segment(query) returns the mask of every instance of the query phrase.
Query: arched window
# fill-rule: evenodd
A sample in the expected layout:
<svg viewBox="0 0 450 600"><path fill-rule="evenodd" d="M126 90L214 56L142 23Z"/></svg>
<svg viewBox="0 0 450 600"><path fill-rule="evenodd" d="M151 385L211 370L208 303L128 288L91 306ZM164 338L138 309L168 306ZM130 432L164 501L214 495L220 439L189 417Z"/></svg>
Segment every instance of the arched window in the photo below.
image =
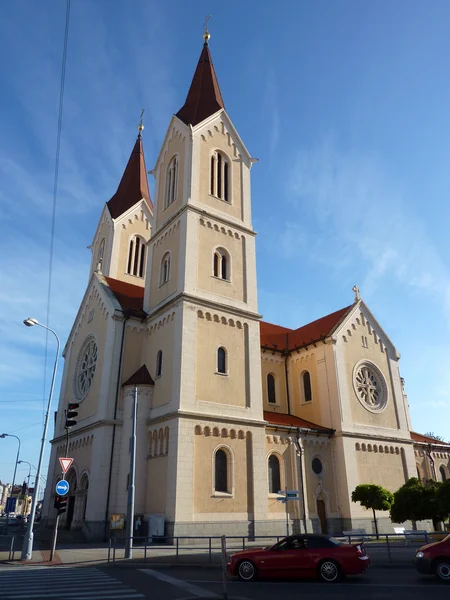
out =
<svg viewBox="0 0 450 600"><path fill-rule="evenodd" d="M165 204L165 208L172 204L177 198L177 189L178 167L178 163L177 158L175 155L170 162L168 168L166 178L166 187Z"/></svg>
<svg viewBox="0 0 450 600"><path fill-rule="evenodd" d="M171 264L170 257L170 253L168 252L164 254L164 255L161 262L160 273L160 286L164 284L169 281L170 277L170 268Z"/></svg>
<svg viewBox="0 0 450 600"><path fill-rule="evenodd" d="M446 474L444 466L440 466L440 468L439 469L442 481L445 482L446 480Z"/></svg>
<svg viewBox="0 0 450 600"><path fill-rule="evenodd" d="M230 187L229 182L229 175L230 171L229 162L226 156L221 152L216 152L211 156L210 177L210 193L218 198L228 202L230 201L230 195L229 191Z"/></svg>
<svg viewBox="0 0 450 600"><path fill-rule="evenodd" d="M268 471L269 489L269 493L277 493L281 490L280 467L280 461L276 455L272 454L269 458L268 463Z"/></svg>
<svg viewBox="0 0 450 600"><path fill-rule="evenodd" d="M312 399L312 393L311 382L310 373L306 370L302 375L303 387L304 401L309 403Z"/></svg>
<svg viewBox="0 0 450 600"><path fill-rule="evenodd" d="M227 453L222 449L216 450L215 459L215 491L222 492L228 492L228 466Z"/></svg>
<svg viewBox="0 0 450 600"><path fill-rule="evenodd" d="M215 250L213 258L213 272L214 276L228 281L230 280L230 262L229 257L226 251L221 248Z"/></svg>
<svg viewBox="0 0 450 600"><path fill-rule="evenodd" d="M160 377L162 373L162 361L163 355L161 350L159 350L157 354L156 365L156 377Z"/></svg>
<svg viewBox="0 0 450 600"><path fill-rule="evenodd" d="M275 377L271 374L267 374L267 386L268 402L271 403L276 403Z"/></svg>
<svg viewBox="0 0 450 600"><path fill-rule="evenodd" d="M144 275L145 253L145 240L138 236L134 236L130 241L129 246L129 250L127 266L127 273L131 275L137 276L142 278Z"/></svg>
<svg viewBox="0 0 450 600"><path fill-rule="evenodd" d="M227 370L227 360L226 349L223 347L219 347L217 353L217 372L222 374L226 374Z"/></svg>

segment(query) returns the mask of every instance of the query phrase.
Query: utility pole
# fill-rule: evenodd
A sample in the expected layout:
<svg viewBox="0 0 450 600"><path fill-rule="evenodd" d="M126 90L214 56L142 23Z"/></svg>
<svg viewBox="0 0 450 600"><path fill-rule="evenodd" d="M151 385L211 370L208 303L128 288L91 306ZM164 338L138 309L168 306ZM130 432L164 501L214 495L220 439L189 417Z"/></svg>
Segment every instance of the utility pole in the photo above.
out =
<svg viewBox="0 0 450 600"><path fill-rule="evenodd" d="M128 493L127 514L126 540L125 553L125 558L130 559L132 558L133 543L134 519L135 491L135 474L136 452L136 429L137 407L137 387L134 387L133 394L132 423L132 428L130 440L130 469Z"/></svg>

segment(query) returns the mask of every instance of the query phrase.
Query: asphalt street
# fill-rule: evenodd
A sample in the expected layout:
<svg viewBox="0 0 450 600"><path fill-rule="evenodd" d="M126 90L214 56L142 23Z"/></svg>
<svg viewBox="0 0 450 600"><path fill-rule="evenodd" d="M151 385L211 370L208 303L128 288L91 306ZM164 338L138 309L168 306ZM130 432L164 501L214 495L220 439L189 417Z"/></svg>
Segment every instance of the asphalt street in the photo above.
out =
<svg viewBox="0 0 450 600"><path fill-rule="evenodd" d="M0 600L124 600L128 599L183 600L201 598L205 600L209 598L219 599L223 597L223 585L220 569L190 568L162 568L150 567L142 568L120 567L80 567L54 566L50 567L18 566L0 566ZM439 582L432 577L421 576L411 567L399 568L371 568L366 574L349 578L340 583L329 585L313 581L261 581L246 583L235 580L227 580L227 591L229 598L245 598L249 600L272 600L280 597L303 600L322 598L349 598L369 600L403 600L431 596L436 600L447 600L450 596L450 586Z"/></svg>

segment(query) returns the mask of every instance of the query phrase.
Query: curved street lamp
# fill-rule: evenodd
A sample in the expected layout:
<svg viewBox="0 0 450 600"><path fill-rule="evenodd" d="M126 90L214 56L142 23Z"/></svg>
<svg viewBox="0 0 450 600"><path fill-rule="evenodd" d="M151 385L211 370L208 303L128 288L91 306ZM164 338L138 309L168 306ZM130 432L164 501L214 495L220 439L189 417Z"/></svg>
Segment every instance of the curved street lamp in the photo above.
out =
<svg viewBox="0 0 450 600"><path fill-rule="evenodd" d="M58 336L54 330L40 323L35 318L28 318L23 321L26 326L31 327L36 325L41 327L54 334L57 342L57 348L47 408L45 418L44 427L39 458L36 476L36 480L39 482L40 477L48 425L49 416L52 399L55 380L56 376L58 361L60 346L60 341ZM34 485L31 508L26 534L24 540L21 557L22 560L31 560L33 548L33 529L36 511L37 501L37 492L39 485Z"/></svg>
<svg viewBox="0 0 450 600"><path fill-rule="evenodd" d="M16 473L17 469L17 465L19 461L20 447L21 442L18 436L11 434L4 433L0 435L0 438L13 437L17 439L18 441L18 449L16 458L14 471L11 489L11 497L12 499L13 495ZM8 527L9 521L9 516L10 512L8 510L7 512L7 518L5 528L5 534L7 534Z"/></svg>

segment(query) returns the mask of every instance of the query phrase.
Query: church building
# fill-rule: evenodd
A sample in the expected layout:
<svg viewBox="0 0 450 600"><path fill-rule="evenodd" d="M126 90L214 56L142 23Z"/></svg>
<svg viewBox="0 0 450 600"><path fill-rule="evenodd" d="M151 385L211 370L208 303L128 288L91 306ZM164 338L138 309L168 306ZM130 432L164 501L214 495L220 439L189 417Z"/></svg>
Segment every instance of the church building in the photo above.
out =
<svg viewBox="0 0 450 600"><path fill-rule="evenodd" d="M294 330L265 322L258 309L256 258L250 187L253 159L227 113L211 57L208 31L185 103L171 119L153 171L146 171L141 127L116 192L104 206L90 247L92 254L89 282L63 352L65 363L51 453L43 513L49 527L55 522L54 489L62 471L58 459L66 455L65 410L69 402L79 403L77 424L70 429L68 456L74 459L66 478L70 485L67 513L62 516L61 527L82 530L87 540L108 537L111 519L127 513L133 395L136 386L138 395L135 514L145 523L152 516L164 517L166 535L284 535L287 511L290 531L339 533L355 527L373 532L372 513L351 502L351 493L359 483L375 483L394 491L411 477L446 479L449 475L450 446L412 432L407 399L399 369L400 354L354 286L349 305L338 310L330 303L330 314ZM298 500L283 504L278 498L283 490L298 491ZM380 531L394 532L387 513L379 513ZM154 198L150 197L147 174L155 176Z"/></svg>

